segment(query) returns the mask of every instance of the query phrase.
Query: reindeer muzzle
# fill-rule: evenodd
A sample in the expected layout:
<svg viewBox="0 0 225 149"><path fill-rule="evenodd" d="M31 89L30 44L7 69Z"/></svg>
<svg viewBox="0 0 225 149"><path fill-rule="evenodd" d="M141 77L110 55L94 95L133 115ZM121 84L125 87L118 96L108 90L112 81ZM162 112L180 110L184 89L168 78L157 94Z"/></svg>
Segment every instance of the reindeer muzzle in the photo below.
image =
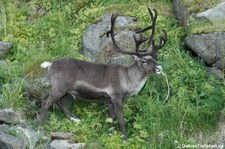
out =
<svg viewBox="0 0 225 149"><path fill-rule="evenodd" d="M162 68L160 65L157 65L155 69L156 74L161 74L163 69Z"/></svg>

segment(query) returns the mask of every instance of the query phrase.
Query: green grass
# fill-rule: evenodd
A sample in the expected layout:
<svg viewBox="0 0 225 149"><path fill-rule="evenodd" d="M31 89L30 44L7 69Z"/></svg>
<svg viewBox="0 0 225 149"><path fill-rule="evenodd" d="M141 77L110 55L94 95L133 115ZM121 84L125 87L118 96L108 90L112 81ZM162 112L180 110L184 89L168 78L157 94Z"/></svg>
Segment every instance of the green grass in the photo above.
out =
<svg viewBox="0 0 225 149"><path fill-rule="evenodd" d="M171 90L169 98L167 102L163 103L167 93L167 88L165 80L162 76L151 76L144 88L138 96L128 98L124 103L124 115L129 139L128 143L123 143L117 126L115 135L109 136L110 128L110 122L107 108L104 104L88 103L79 100L72 111L82 120L79 124L75 124L68 120L61 111L55 108L50 112L50 116L45 125L46 134L52 131L68 131L74 133L73 141L83 142L87 142L90 147L103 148L175 148L180 144L198 144L195 137L202 132L205 135L211 134L217 127L221 115L221 111L224 111L225 95L225 82L218 80L207 74L199 59L191 57L191 54L184 48L184 38L186 34L185 30L177 25L175 18L172 13L172 6L170 0L162 0L151 3L151 7L156 7L159 12L158 20L157 33L159 35L161 27L168 32L168 41L165 47L159 51L159 61L168 77ZM30 107L29 101L25 91L21 85L22 81L15 84L14 80L28 75L29 78L37 78L42 72L39 67L40 62L47 60L54 60L61 57L71 57L81 59L86 59L80 54L82 34L87 26L99 19L106 12L117 12L119 9L121 14L136 16L139 22L140 26L145 27L149 22L149 17L145 5L145 1L132 1L122 0L100 1L87 0L83 1L79 0L75 1L60 1L36 0L29 4L21 1L19 7L15 0L1 2L1 7L4 7L6 17L4 20L5 27L4 32L0 32L0 40L13 42L13 50L8 55L4 57L5 62L1 64L0 79L0 84L7 84L0 91L4 96L6 102L0 106L5 107L9 106L11 101L13 107L25 109L27 113L34 113L39 107ZM42 15L30 14L31 8L41 8L46 10L48 14ZM31 122L37 128L37 120L30 116ZM11 92L10 84L14 85L13 92Z"/></svg>
<svg viewBox="0 0 225 149"><path fill-rule="evenodd" d="M207 0L182 0L182 1L189 11L190 12L199 13L211 8L217 5L220 1L221 0L209 0L211 1Z"/></svg>
<svg viewBox="0 0 225 149"><path fill-rule="evenodd" d="M204 21L199 23L200 22L196 22L192 20L189 27L189 33L187 34L201 34L205 33L206 34L212 32L224 32L225 30L225 21L220 21L214 22L212 23L208 21Z"/></svg>
<svg viewBox="0 0 225 149"><path fill-rule="evenodd" d="M1 102L0 107L3 108L8 108L12 107L15 108L19 108L25 103L24 96L25 92L22 90L24 89L23 86L23 81L25 80L16 80L11 84L7 83L2 86L3 99L5 99Z"/></svg>

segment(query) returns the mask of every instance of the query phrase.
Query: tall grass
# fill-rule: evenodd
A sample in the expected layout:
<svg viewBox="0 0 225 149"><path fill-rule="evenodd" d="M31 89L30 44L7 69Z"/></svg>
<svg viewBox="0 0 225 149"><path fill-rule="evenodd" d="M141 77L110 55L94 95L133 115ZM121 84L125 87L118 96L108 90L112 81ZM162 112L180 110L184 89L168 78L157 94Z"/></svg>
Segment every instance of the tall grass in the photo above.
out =
<svg viewBox="0 0 225 149"><path fill-rule="evenodd" d="M25 99L25 94L23 90L23 81L25 80L20 80L16 81L10 84L8 83L3 85L2 88L3 101L0 102L0 107L3 108L9 108L13 107L14 108L18 108L22 106L25 102L24 97Z"/></svg>

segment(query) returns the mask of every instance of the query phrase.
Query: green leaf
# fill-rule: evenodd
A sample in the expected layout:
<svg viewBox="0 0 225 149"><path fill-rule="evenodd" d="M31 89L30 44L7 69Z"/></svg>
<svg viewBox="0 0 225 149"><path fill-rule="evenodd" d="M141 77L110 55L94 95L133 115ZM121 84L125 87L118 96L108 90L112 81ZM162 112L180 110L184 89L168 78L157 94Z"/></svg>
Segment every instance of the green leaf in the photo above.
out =
<svg viewBox="0 0 225 149"><path fill-rule="evenodd" d="M133 127L137 129L142 129L142 126L140 124L136 123L134 123Z"/></svg>
<svg viewBox="0 0 225 149"><path fill-rule="evenodd" d="M105 122L108 123L113 123L113 119L111 118L106 118Z"/></svg>

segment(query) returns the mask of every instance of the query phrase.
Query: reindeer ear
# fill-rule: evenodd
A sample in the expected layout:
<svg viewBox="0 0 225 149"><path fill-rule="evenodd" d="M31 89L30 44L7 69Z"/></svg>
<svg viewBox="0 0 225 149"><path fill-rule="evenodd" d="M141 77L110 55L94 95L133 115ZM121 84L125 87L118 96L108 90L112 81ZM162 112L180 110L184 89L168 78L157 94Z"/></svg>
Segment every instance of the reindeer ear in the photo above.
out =
<svg viewBox="0 0 225 149"><path fill-rule="evenodd" d="M142 58L146 59L152 59L153 57L149 55L147 55Z"/></svg>

